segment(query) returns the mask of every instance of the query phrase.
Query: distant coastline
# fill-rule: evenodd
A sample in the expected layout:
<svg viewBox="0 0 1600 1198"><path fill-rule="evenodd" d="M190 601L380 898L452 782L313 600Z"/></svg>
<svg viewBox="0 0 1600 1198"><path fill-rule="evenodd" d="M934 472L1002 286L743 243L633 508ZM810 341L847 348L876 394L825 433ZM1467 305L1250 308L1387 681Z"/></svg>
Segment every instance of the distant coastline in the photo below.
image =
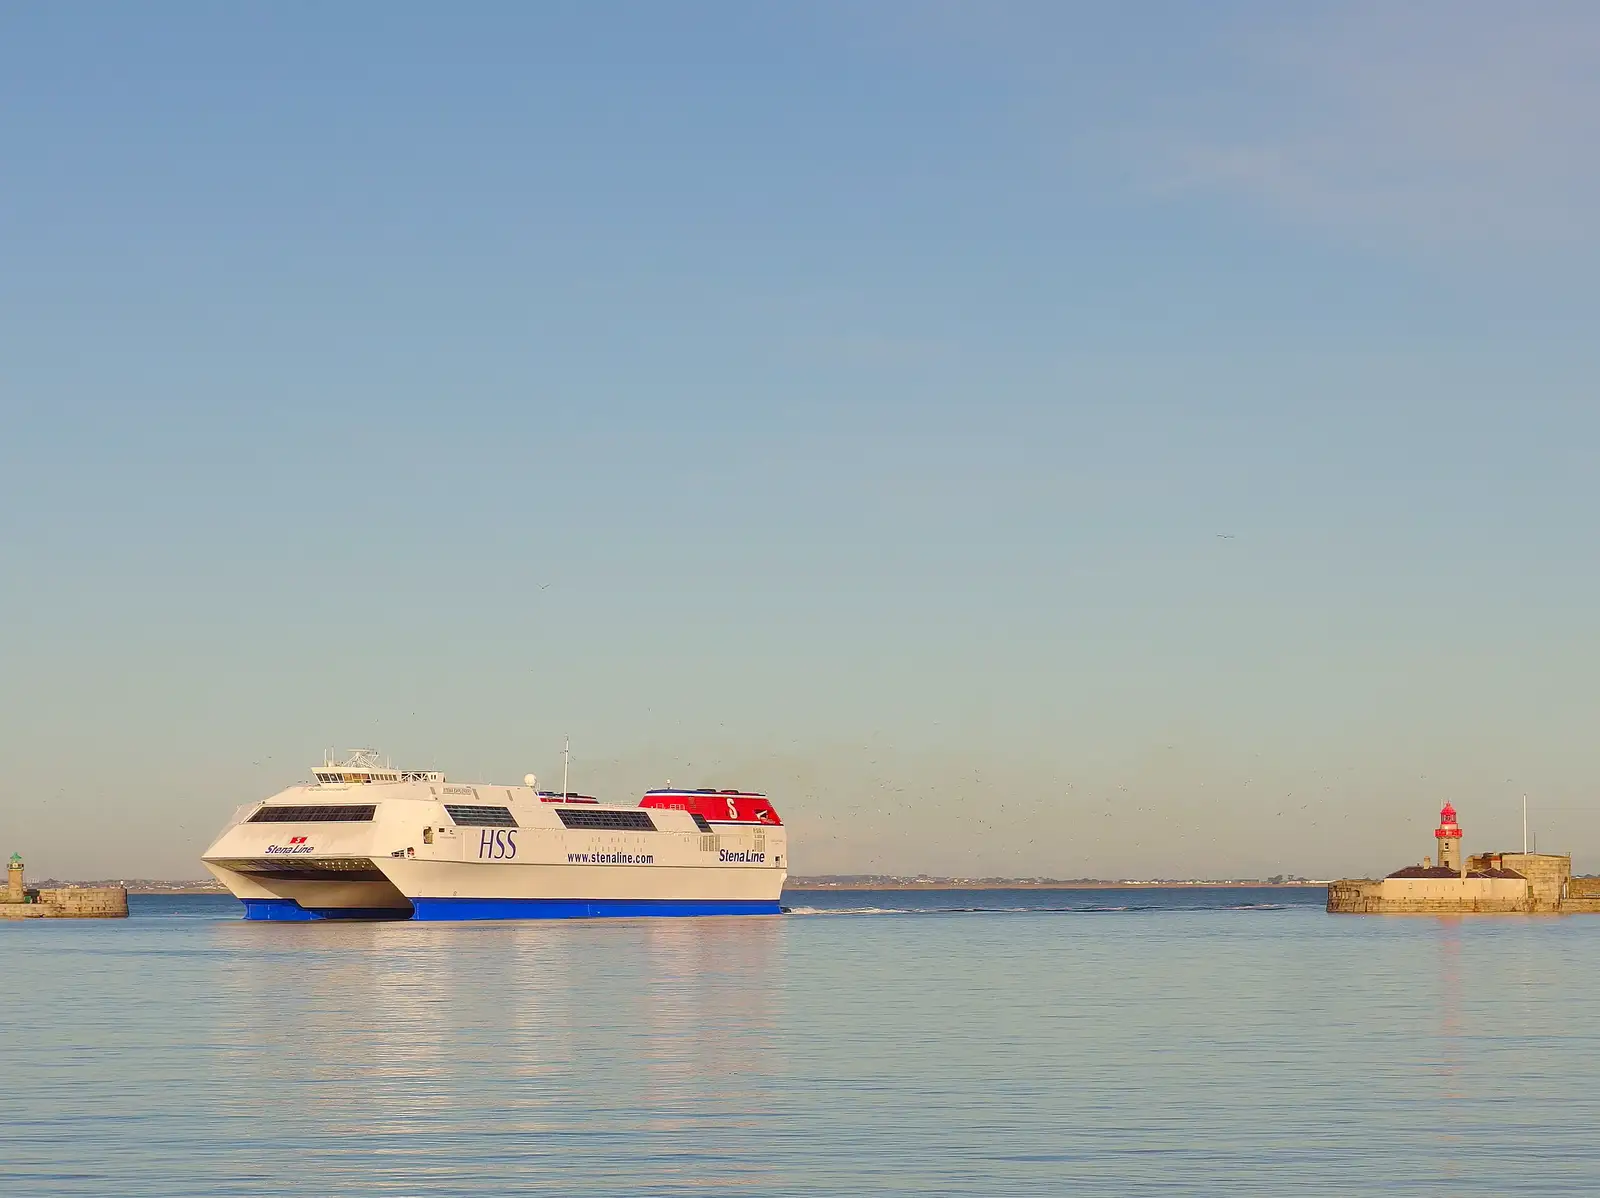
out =
<svg viewBox="0 0 1600 1198"><path fill-rule="evenodd" d="M229 893L226 889L213 879L195 880L124 879L68 880L47 879L38 884L43 887L120 887L130 894L156 894Z"/></svg>
<svg viewBox="0 0 1600 1198"><path fill-rule="evenodd" d="M1299 887L1326 887L1327 881L1277 876L1267 879L1155 879L1141 880L1119 879L988 878L974 879L936 877L844 876L789 877L785 885L785 890L882 890L1089 889L1134 888Z"/></svg>
<svg viewBox="0 0 1600 1198"><path fill-rule="evenodd" d="M804 891L833 890L997 890L1042 889L1046 890L1253 887L1326 887L1328 881L1278 876L1266 879L1100 879L915 877L866 875L823 875L819 876L792 876L786 880L785 890ZM227 894L228 890L212 879L198 880L106 879L76 881L46 879L41 885L55 887L94 887L117 886L137 895L182 894Z"/></svg>

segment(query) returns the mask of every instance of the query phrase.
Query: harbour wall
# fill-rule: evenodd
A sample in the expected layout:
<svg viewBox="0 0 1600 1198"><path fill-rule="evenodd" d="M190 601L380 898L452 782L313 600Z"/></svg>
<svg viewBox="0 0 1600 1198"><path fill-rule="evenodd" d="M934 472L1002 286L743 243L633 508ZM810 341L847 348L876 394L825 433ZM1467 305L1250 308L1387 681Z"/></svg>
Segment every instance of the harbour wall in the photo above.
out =
<svg viewBox="0 0 1600 1198"><path fill-rule="evenodd" d="M1525 882L1517 881L1513 886L1499 890L1450 884L1450 880L1415 880L1421 883L1402 890L1387 886L1394 879L1334 881L1329 885L1327 911L1331 913L1374 914L1526 913L1529 909ZM1463 884L1477 879L1462 879Z"/></svg>
<svg viewBox="0 0 1600 1198"><path fill-rule="evenodd" d="M0 901L0 919L55 918L126 918L128 914L127 891L120 887L63 887L25 891L23 902Z"/></svg>
<svg viewBox="0 0 1600 1198"><path fill-rule="evenodd" d="M1380 879L1344 879L1329 884L1327 912L1354 914L1600 914L1600 877L1572 877L1570 855L1506 853L1469 858L1468 869L1458 876L1430 877L1391 877ZM1486 876L1508 873L1514 876Z"/></svg>
<svg viewBox="0 0 1600 1198"><path fill-rule="evenodd" d="M1563 854L1512 853L1489 854L1502 868L1520 873L1529 883L1529 912L1558 912L1562 909L1571 873L1571 856Z"/></svg>
<svg viewBox="0 0 1600 1198"><path fill-rule="evenodd" d="M1600 914L1600 877L1575 877L1568 880L1566 895L1562 903L1563 912Z"/></svg>

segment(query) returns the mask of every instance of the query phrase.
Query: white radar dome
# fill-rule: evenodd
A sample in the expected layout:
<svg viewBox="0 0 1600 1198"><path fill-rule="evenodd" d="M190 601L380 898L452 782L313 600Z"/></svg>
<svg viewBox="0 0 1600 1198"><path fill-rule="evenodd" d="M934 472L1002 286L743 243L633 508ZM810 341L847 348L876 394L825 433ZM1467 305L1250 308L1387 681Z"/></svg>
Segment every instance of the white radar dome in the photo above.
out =
<svg viewBox="0 0 1600 1198"><path fill-rule="evenodd" d="M525 775L524 780L525 785L530 788L536 788L536 776L531 773Z"/></svg>

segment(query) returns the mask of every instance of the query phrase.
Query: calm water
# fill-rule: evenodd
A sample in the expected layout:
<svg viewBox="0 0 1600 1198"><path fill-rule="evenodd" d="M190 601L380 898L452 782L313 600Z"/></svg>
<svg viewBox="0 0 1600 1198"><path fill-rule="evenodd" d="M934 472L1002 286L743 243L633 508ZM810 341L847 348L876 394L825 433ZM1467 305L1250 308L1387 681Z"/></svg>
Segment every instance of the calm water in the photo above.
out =
<svg viewBox="0 0 1600 1198"><path fill-rule="evenodd" d="M1480 1194L1584 1192L1600 1188L1592 1001L1600 991L1600 918L1366 919L1323 915L1319 890L795 894L784 919L483 924L246 925L231 898L136 898L130 921L0 923L7 1002L0 1010L0 1194L41 1195L971 1194Z"/></svg>

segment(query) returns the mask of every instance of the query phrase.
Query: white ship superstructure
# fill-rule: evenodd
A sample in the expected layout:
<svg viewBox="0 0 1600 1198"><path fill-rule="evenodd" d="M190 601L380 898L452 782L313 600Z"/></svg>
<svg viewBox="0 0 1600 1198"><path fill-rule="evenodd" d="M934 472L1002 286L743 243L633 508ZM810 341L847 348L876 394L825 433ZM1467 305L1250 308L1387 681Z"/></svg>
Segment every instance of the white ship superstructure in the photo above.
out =
<svg viewBox="0 0 1600 1198"><path fill-rule="evenodd" d="M777 914L787 868L786 831L767 796L739 790L649 790L637 806L607 805L589 796L539 791L531 775L522 786L452 783L442 773L395 770L369 751L356 751L345 762L324 762L312 778L240 809L202 858L207 868L243 902L249 919L480 919L663 915Z"/></svg>

